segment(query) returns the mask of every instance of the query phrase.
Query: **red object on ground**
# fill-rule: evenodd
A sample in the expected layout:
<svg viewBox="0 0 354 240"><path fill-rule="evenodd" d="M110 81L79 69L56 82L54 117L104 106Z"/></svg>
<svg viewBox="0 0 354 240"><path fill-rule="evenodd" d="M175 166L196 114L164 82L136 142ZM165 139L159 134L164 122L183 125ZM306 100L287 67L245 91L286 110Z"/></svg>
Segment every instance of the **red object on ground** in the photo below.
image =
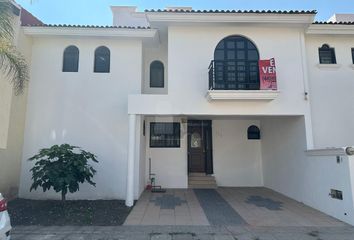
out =
<svg viewBox="0 0 354 240"><path fill-rule="evenodd" d="M146 190L151 190L152 188L152 184L151 186L150 184L146 186Z"/></svg>

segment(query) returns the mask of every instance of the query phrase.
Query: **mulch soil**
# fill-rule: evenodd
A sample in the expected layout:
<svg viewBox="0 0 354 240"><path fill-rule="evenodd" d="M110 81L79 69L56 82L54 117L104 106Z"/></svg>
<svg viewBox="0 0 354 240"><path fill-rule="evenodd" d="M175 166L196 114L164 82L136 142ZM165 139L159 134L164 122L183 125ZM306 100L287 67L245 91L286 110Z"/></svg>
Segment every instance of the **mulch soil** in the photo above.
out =
<svg viewBox="0 0 354 240"><path fill-rule="evenodd" d="M124 201L114 200L96 200L92 201L86 200L71 201L39 200L15 199L8 203L8 211L10 215L12 225L15 226L33 225L50 226L91 226L89 225L98 226L115 226L122 225L132 209L125 206Z"/></svg>

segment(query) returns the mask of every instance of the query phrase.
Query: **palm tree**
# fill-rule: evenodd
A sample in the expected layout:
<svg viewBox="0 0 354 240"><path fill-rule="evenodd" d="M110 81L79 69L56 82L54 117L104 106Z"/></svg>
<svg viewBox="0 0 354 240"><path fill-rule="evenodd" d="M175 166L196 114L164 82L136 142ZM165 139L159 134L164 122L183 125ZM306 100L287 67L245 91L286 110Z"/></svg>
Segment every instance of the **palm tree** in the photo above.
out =
<svg viewBox="0 0 354 240"><path fill-rule="evenodd" d="M26 62L24 58L20 52L16 48L13 44L14 30L13 25L13 21L12 4L10 0L0 0L0 69L10 80L13 85L13 88L16 95L23 93L26 84L29 79L28 67Z"/></svg>

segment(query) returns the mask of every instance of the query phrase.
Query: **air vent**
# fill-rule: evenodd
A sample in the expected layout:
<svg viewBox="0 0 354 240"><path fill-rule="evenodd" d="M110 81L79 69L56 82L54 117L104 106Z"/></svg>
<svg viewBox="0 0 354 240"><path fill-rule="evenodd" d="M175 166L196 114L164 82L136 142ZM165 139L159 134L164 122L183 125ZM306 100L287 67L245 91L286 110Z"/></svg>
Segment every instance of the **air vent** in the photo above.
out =
<svg viewBox="0 0 354 240"><path fill-rule="evenodd" d="M343 195L342 191L337 190L333 189L331 189L331 191L329 195L333 198L335 199L342 200L343 200Z"/></svg>

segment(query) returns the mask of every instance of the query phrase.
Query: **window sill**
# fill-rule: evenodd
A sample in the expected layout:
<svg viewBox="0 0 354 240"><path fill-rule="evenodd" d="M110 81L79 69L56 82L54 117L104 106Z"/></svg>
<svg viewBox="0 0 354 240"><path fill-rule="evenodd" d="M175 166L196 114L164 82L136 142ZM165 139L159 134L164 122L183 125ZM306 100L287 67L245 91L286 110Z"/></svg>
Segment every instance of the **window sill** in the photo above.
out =
<svg viewBox="0 0 354 240"><path fill-rule="evenodd" d="M339 64L317 64L317 67L321 69L326 69L333 70L338 69L342 66Z"/></svg>
<svg viewBox="0 0 354 240"><path fill-rule="evenodd" d="M206 97L208 101L222 100L249 100L266 101L270 101L274 100L278 96L280 92L275 90L209 90L206 95Z"/></svg>

